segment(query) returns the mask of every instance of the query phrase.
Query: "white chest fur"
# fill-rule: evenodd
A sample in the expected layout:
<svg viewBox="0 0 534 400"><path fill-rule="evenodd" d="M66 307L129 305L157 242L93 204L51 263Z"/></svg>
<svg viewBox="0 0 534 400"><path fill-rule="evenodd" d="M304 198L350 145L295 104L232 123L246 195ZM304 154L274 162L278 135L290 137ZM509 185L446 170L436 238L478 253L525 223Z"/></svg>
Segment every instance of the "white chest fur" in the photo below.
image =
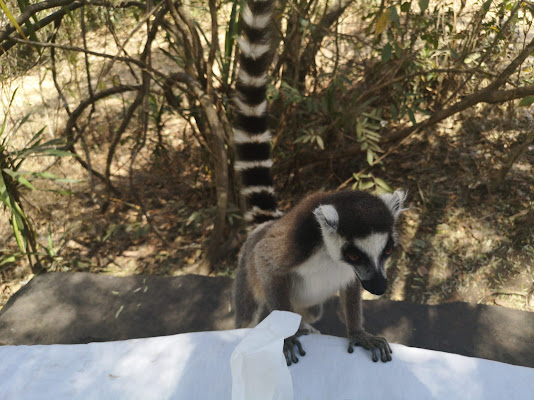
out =
<svg viewBox="0 0 534 400"><path fill-rule="evenodd" d="M297 308L303 308L321 304L329 298L336 294L337 291L343 288L356 279L356 276L353 268L346 264L339 262L335 262L327 253L324 249L321 249L296 269L292 295L292 304Z"/></svg>

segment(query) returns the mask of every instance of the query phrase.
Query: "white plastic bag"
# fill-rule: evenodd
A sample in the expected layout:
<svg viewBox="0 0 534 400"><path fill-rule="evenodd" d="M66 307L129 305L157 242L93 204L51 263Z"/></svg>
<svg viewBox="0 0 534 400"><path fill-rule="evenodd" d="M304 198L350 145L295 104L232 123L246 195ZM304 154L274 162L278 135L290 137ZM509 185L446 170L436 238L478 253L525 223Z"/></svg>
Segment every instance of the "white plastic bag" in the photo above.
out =
<svg viewBox="0 0 534 400"><path fill-rule="evenodd" d="M274 311L254 328L247 335L236 347L231 357L232 385L232 400L293 400L293 382L282 351L284 338L288 337L296 333L300 324L301 316L290 312Z"/></svg>

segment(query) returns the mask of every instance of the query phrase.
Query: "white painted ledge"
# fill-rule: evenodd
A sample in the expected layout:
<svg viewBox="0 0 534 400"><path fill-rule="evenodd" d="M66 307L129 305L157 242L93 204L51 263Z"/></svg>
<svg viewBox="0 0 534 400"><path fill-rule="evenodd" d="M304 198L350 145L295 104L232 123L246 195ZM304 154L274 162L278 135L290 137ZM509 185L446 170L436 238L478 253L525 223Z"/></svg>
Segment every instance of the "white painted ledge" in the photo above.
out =
<svg viewBox="0 0 534 400"><path fill-rule="evenodd" d="M228 331L194 333L152 338L81 345L66 345L6 346L0 347L0 400L44 399L186 399L219 400L232 398L232 376L230 360L235 348L252 330L232 330ZM346 339L319 335L303 336L301 341L307 353L298 364L289 367L294 399L404 399L533 399L534 387L534 369L474 358L393 344L393 362L372 363L369 352L357 348L353 354L347 353ZM274 360L280 360L282 338L275 336L294 329L298 321L290 315L271 320L271 325L255 328L267 330L263 333L256 331L254 341L271 352L276 349ZM283 370L271 371L270 377L282 377L288 372ZM256 398L266 398L264 387ZM273 394L271 398L287 399L283 393L277 397ZM261 363L266 359L257 356L255 362ZM253 373L254 368L248 367L241 370ZM239 382L240 378L234 375L234 381ZM262 335L269 340L262 343ZM287 368L284 364L274 368Z"/></svg>

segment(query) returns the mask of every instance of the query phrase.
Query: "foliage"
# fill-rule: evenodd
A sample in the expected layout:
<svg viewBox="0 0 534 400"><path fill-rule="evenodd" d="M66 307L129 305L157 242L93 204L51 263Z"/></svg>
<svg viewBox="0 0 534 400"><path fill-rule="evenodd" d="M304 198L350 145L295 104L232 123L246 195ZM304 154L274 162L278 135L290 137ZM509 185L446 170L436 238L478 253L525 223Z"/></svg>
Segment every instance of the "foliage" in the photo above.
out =
<svg viewBox="0 0 534 400"><path fill-rule="evenodd" d="M40 172L26 171L22 169L23 163L31 158L40 157L64 157L72 154L59 148L64 146L64 141L56 139L44 142L43 137L44 127L35 133L22 149L14 149L10 142L28 121L31 114L26 115L12 126L8 122L9 110L15 98L16 90L15 90L3 118L0 128L0 201L7 213L14 236L21 253L26 255L35 272L40 272L43 268L39 259L37 236L32 222L25 212L22 200L22 193L23 189L37 190L33 183L37 179L68 183L73 181L61 178L45 170ZM14 257L10 256L1 262L14 262ZM56 190L56 192L68 194L65 190ZM44 245L44 249L50 248Z"/></svg>
<svg viewBox="0 0 534 400"><path fill-rule="evenodd" d="M283 167L328 161L334 154L337 159L363 153L359 176L371 167L382 165L382 160L388 153L387 144L395 146L410 134L481 102L503 102L511 99L502 89L508 81L512 87L524 87L526 94L533 92L531 75L533 59L528 59L533 43L529 43L534 12L528 3L486 1L478 3L421 2L397 1L353 3L349 7L353 26L362 25L360 30L339 32L340 18L320 40L326 51L315 53L314 59L306 58L305 54L318 30L325 28L327 8L290 7L287 18L290 22L292 13L299 12L301 34L285 37L284 47L305 49L297 60L294 55L280 60L275 68L280 68L282 81L275 99L280 105L276 110L281 113L277 145L290 161ZM519 106L528 106L530 97L517 93L514 98L522 99ZM295 73L293 65L299 65L304 74ZM308 147L315 147L323 152L308 151ZM298 163L294 162L294 153L300 154ZM300 122L292 125L289 120ZM294 39L299 43L287 43Z"/></svg>

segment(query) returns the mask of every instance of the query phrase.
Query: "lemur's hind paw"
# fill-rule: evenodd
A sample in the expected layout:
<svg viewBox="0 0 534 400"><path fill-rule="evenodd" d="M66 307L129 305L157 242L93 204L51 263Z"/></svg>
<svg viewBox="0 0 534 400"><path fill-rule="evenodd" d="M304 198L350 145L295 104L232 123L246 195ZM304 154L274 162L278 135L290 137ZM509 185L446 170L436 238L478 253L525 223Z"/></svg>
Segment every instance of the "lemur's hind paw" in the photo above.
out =
<svg viewBox="0 0 534 400"><path fill-rule="evenodd" d="M307 335L309 332L305 329L299 329L296 334L285 339L284 340L283 352L286 359L287 366L289 366L293 363L298 363L298 359L295 353L295 347L297 347L299 352L300 356L305 356L306 352L304 351L302 346L298 338L303 335Z"/></svg>
<svg viewBox="0 0 534 400"><path fill-rule="evenodd" d="M366 349L371 351L373 361L378 362L377 349L380 353L382 362L392 361L391 353L392 355L392 350L388 343L386 339L382 337L374 336L364 331L362 331L355 334L353 334L349 337L349 341L348 352L352 353L354 349L354 346L360 346Z"/></svg>

